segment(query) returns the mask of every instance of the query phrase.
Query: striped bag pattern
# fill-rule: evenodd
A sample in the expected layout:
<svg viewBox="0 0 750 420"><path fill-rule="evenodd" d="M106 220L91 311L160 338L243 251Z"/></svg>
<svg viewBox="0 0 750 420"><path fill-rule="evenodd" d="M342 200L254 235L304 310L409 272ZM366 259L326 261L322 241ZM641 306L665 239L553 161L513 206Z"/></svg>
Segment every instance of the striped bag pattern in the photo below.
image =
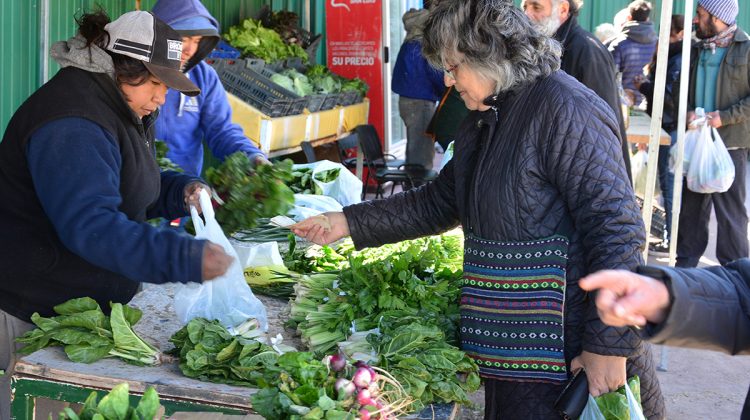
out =
<svg viewBox="0 0 750 420"><path fill-rule="evenodd" d="M561 383L567 379L564 351L563 318L568 240L561 235L533 241L508 243L485 240L468 234L465 239L464 274L460 303L460 336L462 349L478 364L481 376L493 379Z"/></svg>

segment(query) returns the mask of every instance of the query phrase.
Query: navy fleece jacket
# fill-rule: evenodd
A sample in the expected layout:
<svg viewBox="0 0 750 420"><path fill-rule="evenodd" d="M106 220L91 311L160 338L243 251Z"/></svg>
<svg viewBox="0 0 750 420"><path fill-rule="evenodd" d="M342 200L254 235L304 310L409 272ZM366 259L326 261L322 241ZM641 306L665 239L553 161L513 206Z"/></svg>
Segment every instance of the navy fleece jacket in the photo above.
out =
<svg viewBox="0 0 750 420"><path fill-rule="evenodd" d="M68 249L91 263L136 281L155 283L176 282L202 282L201 264L204 242L170 229L157 229L144 222L132 221L118 209L122 199L119 191L121 162L118 146L114 137L100 126L87 119L75 117L58 119L44 125L31 136L27 148L27 160L34 186L43 208L56 230L61 241ZM190 183L199 179L171 171L161 172L161 189L158 201L148 211L147 217L177 218L185 215L184 200L184 188ZM83 160L85 165L77 164Z"/></svg>

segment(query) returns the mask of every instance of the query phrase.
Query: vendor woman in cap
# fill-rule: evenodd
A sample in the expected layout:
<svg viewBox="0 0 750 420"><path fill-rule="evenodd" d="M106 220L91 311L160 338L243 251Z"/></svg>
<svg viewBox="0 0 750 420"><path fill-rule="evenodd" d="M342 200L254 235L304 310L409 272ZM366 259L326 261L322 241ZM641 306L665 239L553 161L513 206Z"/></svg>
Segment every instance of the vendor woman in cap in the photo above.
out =
<svg viewBox="0 0 750 420"><path fill-rule="evenodd" d="M200 175L203 163L203 140L207 144L214 156L222 160L227 156L239 151L246 153L253 163L267 163L266 157L243 133L242 129L236 124L232 123L232 115L225 91L215 70L209 65L202 61L213 49L219 41L218 22L209 13L199 0L159 0L152 9L153 14L167 23L181 35L183 43L181 64L182 70L202 91L196 96L189 96L172 87L168 92L156 125L156 139L166 142L168 149L167 157L178 165L189 175Z"/></svg>
<svg viewBox="0 0 750 420"><path fill-rule="evenodd" d="M52 46L51 53L62 69L21 105L12 118L0 143L0 313L0 369L6 372L0 379L0 418L9 418L9 380L15 360L15 338L34 327L30 322L33 312L45 317L53 315L53 307L72 298L91 297L106 311L111 302L127 303L135 294L140 283L201 282L223 275L232 260L220 245L149 225L146 220L155 217L176 218L187 214L188 204L197 204L198 193L204 186L199 178L171 172L160 172L154 157L153 127L158 107L163 104L168 87L193 97L201 91L179 71L182 43L180 35L147 11L130 12L111 22L105 13L100 11L79 17L77 36Z"/></svg>

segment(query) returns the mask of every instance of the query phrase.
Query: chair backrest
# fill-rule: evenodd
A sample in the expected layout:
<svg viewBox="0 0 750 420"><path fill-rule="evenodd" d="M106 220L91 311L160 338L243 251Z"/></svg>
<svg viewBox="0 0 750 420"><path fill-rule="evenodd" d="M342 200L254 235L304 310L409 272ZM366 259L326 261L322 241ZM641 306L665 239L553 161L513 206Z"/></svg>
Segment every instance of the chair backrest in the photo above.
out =
<svg viewBox="0 0 750 420"><path fill-rule="evenodd" d="M376 164L382 164L385 162L385 158L380 139L374 125L364 124L356 127L355 131L359 139L359 143L365 160L369 163Z"/></svg>
<svg viewBox="0 0 750 420"><path fill-rule="evenodd" d="M308 141L304 141L300 143L301 147L301 148L304 153L308 163L312 163L317 161L315 152L310 142Z"/></svg>
<svg viewBox="0 0 750 420"><path fill-rule="evenodd" d="M336 141L339 151L340 160L343 164L349 157L346 152L350 149L359 147L359 141L358 136L355 131L353 133Z"/></svg>

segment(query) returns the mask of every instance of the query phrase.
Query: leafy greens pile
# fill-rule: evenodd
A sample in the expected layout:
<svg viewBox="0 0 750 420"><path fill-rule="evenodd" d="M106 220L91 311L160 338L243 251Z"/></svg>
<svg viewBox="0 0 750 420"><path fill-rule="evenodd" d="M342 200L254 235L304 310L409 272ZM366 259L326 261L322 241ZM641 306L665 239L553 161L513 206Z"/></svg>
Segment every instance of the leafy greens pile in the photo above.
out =
<svg viewBox="0 0 750 420"><path fill-rule="evenodd" d="M97 392L93 391L85 401L81 410L76 414L70 407L66 407L59 415L58 420L151 420L158 417L160 408L160 404L158 394L153 387L149 387L144 393L137 406L131 407L129 399L129 387L128 383L121 383L115 387L97 403Z"/></svg>
<svg viewBox="0 0 750 420"><path fill-rule="evenodd" d="M22 354L29 354L40 349L51 346L64 346L64 350L70 360L81 363L91 363L106 357L118 357L129 363L137 365L156 365L160 363L159 352L156 348L139 337L132 328L140 319L142 314L141 310L117 303L111 303L111 316L106 316L96 301L88 297L70 300L53 308L57 316L46 318L34 313L31 318L37 328L28 332L15 340L25 345L18 352Z"/></svg>
<svg viewBox="0 0 750 420"><path fill-rule="evenodd" d="M348 255L349 266L342 265L338 276L328 273L299 275L290 312L290 325L296 326L304 344L315 354L325 354L334 350L341 343L346 343L350 350L349 355L366 354L374 365L385 368L399 381L414 400L411 408L415 410L435 401L468 403L467 393L476 390L479 384L477 368L473 361L457 348L458 299L462 269L463 246L461 236L447 234L440 236L419 239L356 252L346 247L337 251ZM376 328L380 332L351 334L352 330L367 332ZM466 379L458 380L457 374L463 375Z"/></svg>
<svg viewBox="0 0 750 420"><path fill-rule="evenodd" d="M286 160L269 165L259 165L253 168L247 156L242 152L236 152L226 158L224 162L216 168L207 169L206 178L225 203L216 210L216 218L227 235L257 226L259 219L273 217L279 215L285 215L294 205L294 192L284 183L291 180L292 160Z"/></svg>
<svg viewBox="0 0 750 420"><path fill-rule="evenodd" d="M271 29L265 28L259 21L252 19L246 19L239 25L231 27L228 33L224 35L225 39L233 46L241 51L244 56L250 56L260 58L269 63L288 58L295 57L300 57L304 62L308 62L308 56L304 49L299 45L295 43L289 44L285 43L277 32Z"/></svg>

